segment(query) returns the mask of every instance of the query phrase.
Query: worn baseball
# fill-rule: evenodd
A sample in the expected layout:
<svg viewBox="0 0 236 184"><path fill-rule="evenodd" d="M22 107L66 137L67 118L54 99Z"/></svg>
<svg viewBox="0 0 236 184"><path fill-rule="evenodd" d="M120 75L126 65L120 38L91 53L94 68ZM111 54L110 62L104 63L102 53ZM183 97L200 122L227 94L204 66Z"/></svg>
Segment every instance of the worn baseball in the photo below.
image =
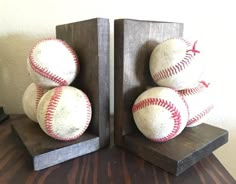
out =
<svg viewBox="0 0 236 184"><path fill-rule="evenodd" d="M65 42L61 40L57 39L45 39L36 44L31 50L27 59L27 68L30 75L33 81L37 84L45 88L52 88L58 86L65 86L71 84L75 78L79 71L79 62L77 57L75 53L71 47Z"/></svg>
<svg viewBox="0 0 236 184"><path fill-rule="evenodd" d="M47 92L41 99L38 106L37 113L37 119L41 128L46 134L55 139L63 141L68 141L73 140L81 136L85 131L89 125L91 119L92 111L90 102L86 94L80 90L76 88L69 86L59 86L52 89Z"/></svg>
<svg viewBox="0 0 236 184"><path fill-rule="evenodd" d="M204 122L204 120L214 107L209 91L208 86L209 86L206 82L202 81L196 86L192 88L181 90L179 91L180 95L182 95L189 107L189 119L186 126L189 127L193 127L198 125Z"/></svg>
<svg viewBox="0 0 236 184"><path fill-rule="evenodd" d="M203 61L199 58L200 52L197 47L198 45L196 40L193 44L183 38L172 38L162 42L156 46L152 52L150 59L149 66L151 75L156 84L160 86L169 87L178 90L189 88L194 86L199 80L203 72Z"/></svg>
<svg viewBox="0 0 236 184"><path fill-rule="evenodd" d="M132 108L133 117L136 124L138 128L143 135L152 140L156 142L164 142L169 140L175 137L181 133L185 127L187 123L189 114L187 105L185 101L178 93L178 92L172 89L164 87L156 87L148 89L144 92L136 99L134 104Z"/></svg>
<svg viewBox="0 0 236 184"><path fill-rule="evenodd" d="M38 85L34 83L31 83L26 89L23 95L22 101L23 107L23 109L25 113L28 117L30 119L35 122L37 122L37 118L36 113L37 115L37 109L39 101L41 98L48 90L43 88Z"/></svg>

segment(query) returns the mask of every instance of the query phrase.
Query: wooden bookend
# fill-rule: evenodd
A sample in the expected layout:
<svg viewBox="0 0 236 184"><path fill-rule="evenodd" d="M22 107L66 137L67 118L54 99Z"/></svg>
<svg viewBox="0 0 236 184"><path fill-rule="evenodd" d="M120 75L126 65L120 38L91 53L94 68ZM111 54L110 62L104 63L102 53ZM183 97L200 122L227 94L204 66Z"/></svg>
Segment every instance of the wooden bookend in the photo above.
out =
<svg viewBox="0 0 236 184"><path fill-rule="evenodd" d="M177 137L167 142L161 143L155 143L145 138L139 131L135 125L132 114L132 106L136 98L145 90L156 85L153 81L149 72L149 59L152 51L159 42L171 37L178 37L183 35L183 23L178 23L145 21L124 19L115 20L115 70L114 68L115 74L115 123L114 127L115 133L115 144L124 148L132 152L153 164L175 175L179 175L198 161L211 153L216 149L228 141L228 132L225 130L205 124L200 125L194 128L187 128Z"/></svg>
<svg viewBox="0 0 236 184"><path fill-rule="evenodd" d="M109 38L109 19L96 18L94 19L56 26L56 37L67 42L75 51L79 59L80 67L80 71L77 77L71 85L85 92L89 98L92 106L92 119L88 128L84 134L76 140L67 142L59 141L55 140L47 135L40 129L39 125L33 122L26 117L20 118L19 120L12 124L13 129L26 147L33 159L34 170L40 170L66 161L98 150L108 145L109 145L110 136L109 127L110 120L109 119ZM78 122L81 116L78 113Z"/></svg>

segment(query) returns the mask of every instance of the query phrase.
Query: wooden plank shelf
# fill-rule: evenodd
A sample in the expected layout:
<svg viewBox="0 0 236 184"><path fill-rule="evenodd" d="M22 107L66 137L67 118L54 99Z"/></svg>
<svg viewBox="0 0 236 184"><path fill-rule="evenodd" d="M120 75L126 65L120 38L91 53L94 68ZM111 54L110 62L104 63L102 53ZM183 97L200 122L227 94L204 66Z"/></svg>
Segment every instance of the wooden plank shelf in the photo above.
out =
<svg viewBox="0 0 236 184"><path fill-rule="evenodd" d="M144 91L148 88L157 86L152 79L149 70L149 60L152 50L162 41L168 38L183 36L183 29L184 25L181 23L148 21L125 19L117 19L115 22L114 32L115 30L115 81L115 123L114 127L115 133L115 144L128 150L157 166L175 175L179 175L204 157L208 155L216 149L224 144L228 141L228 133L227 131L210 125L204 124L194 128L188 128L184 130L184 132L172 140L164 143L155 143L145 138L139 131L135 125L132 115L132 106L136 98Z"/></svg>
<svg viewBox="0 0 236 184"><path fill-rule="evenodd" d="M71 85L85 92L91 101L92 109L92 117L90 125L84 134L79 138L77 140L66 143L61 141L55 141L42 132L37 124L31 122L27 117L12 124L14 131L18 136L27 149L31 156L35 170L40 170L68 160L80 156L84 155L102 148L109 145L110 138L109 109L109 44L110 34L109 30L110 28L108 19L100 18L96 18L88 20L56 26L56 37L68 43L74 50L79 58L80 70L79 74ZM79 120L79 113L78 115L78 122Z"/></svg>
<svg viewBox="0 0 236 184"><path fill-rule="evenodd" d="M142 157L145 157L146 160L160 167L173 174L178 175L185 171L200 160L213 152L217 148L224 144L228 141L228 132L222 129L212 126L206 124L202 124L197 127L191 128L186 128L180 135L173 139L167 142L163 143L156 143L147 139L142 135L138 132L130 134L124 136L124 143L128 146L129 150Z"/></svg>
<svg viewBox="0 0 236 184"><path fill-rule="evenodd" d="M20 119L17 121L12 123L13 130L20 139L24 145L31 157L32 157L34 170L36 171L47 168L66 161L77 157L86 154L90 153L99 149L99 137L93 134L86 132L76 140L70 141L65 142L56 140L50 137L44 133L41 129L38 124L37 124L26 117Z"/></svg>

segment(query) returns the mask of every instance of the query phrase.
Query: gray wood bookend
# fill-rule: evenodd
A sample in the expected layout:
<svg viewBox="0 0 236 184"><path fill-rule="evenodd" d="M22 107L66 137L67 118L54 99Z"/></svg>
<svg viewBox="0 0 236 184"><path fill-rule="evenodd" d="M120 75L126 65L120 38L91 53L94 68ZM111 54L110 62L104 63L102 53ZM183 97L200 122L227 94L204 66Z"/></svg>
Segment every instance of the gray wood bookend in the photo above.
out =
<svg viewBox="0 0 236 184"><path fill-rule="evenodd" d="M39 125L33 122L26 117L23 117L12 124L13 130L27 149L31 156L33 161L34 170L40 170L66 161L98 150L109 145L110 136L109 101L109 44L110 34L109 19L96 18L94 19L88 20L62 25L56 26L56 37L65 41L74 49L79 59L80 67L80 72L75 80L75 81L70 85L80 89L87 94L91 102L93 115L91 122L85 133L77 139L73 141L65 142L55 140L48 136L40 129ZM80 117L78 113L78 122Z"/></svg>
<svg viewBox="0 0 236 184"><path fill-rule="evenodd" d="M167 142L161 143L155 143L145 138L139 131L135 125L132 115L132 106L136 98L144 91L148 88L156 85L153 81L149 72L149 58L154 47L159 43L167 38L174 37L183 36L183 23L159 22L124 19L115 20L114 30L115 32L115 89L115 114L114 118L115 123L114 127L115 133L115 144L124 148L143 158L145 160L175 175L179 175L187 169L203 158L208 155L228 141L228 131L206 124L202 124L194 128L187 128L177 137Z"/></svg>

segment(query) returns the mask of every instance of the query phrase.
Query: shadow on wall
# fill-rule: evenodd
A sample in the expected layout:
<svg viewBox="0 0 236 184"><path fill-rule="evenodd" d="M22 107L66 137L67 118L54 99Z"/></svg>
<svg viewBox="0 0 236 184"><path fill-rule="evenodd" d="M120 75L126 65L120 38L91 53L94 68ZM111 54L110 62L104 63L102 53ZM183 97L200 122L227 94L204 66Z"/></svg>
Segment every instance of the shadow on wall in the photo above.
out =
<svg viewBox="0 0 236 184"><path fill-rule="evenodd" d="M6 113L23 113L22 101L22 97L25 90L32 81L31 80L26 67L26 61L30 50L37 42L44 38L35 37L22 34L12 34L4 37L0 37L0 106L3 106Z"/></svg>

